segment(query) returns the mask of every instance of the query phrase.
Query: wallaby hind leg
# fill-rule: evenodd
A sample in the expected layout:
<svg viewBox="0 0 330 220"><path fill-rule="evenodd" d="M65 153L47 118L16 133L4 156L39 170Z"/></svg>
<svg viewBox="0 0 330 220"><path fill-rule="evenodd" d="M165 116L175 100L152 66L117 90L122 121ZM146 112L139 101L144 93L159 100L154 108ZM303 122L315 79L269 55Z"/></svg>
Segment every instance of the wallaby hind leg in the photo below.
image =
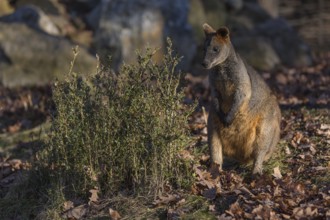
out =
<svg viewBox="0 0 330 220"><path fill-rule="evenodd" d="M219 129L215 127L215 122L212 120L216 120L214 117L213 118L211 113L208 118L208 126L207 124L208 130L208 144L211 158L211 162L219 165L219 170L222 170L223 158L222 146L221 141L219 135Z"/></svg>
<svg viewBox="0 0 330 220"><path fill-rule="evenodd" d="M267 127L267 125L260 129L260 134L256 140L254 144L254 159L253 174L262 174L263 168L263 164L264 160L270 157L270 155L273 151L277 143L279 136L279 131L276 126L270 126L269 123Z"/></svg>
<svg viewBox="0 0 330 220"><path fill-rule="evenodd" d="M256 174L262 174L263 170L263 169L262 165L264 160L265 160L266 152L265 152L262 151L257 154L255 160L254 158L253 172L251 173Z"/></svg>
<svg viewBox="0 0 330 220"><path fill-rule="evenodd" d="M268 153L267 152L265 160L268 160L271 156L274 151L275 151L277 143L279 142L280 138L280 121L274 129L272 141L270 145L270 147Z"/></svg>

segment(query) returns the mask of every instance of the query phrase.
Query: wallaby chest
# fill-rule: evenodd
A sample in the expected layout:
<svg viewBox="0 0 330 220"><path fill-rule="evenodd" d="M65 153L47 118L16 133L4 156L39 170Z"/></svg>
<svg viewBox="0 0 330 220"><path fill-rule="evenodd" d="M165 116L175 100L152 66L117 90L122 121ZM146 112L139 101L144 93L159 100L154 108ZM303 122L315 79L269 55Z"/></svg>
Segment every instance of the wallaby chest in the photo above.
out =
<svg viewBox="0 0 330 220"><path fill-rule="evenodd" d="M211 72L209 76L211 92L212 99L214 99L214 101L218 102L223 111L227 112L230 108L232 104L235 92L237 88L237 83L234 77L230 72L231 71L227 71L224 69L216 69Z"/></svg>

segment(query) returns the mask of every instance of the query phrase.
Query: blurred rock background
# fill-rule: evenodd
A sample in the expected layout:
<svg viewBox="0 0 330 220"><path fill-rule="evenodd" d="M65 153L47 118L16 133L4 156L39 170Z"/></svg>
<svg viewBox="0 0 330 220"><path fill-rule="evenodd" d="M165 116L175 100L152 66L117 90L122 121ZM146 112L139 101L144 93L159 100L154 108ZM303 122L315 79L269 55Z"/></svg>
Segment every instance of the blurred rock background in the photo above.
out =
<svg viewBox="0 0 330 220"><path fill-rule="evenodd" d="M108 65L111 57L111 67L117 71L123 62L132 64L136 59L136 49L142 50L147 46L160 49L154 61L161 62L163 51L166 45L166 38L171 37L175 49L183 59L179 67L196 75L205 74L200 64L203 40L204 36L201 26L205 21L215 28L226 25L230 28L232 40L240 54L255 68L262 71L271 71L282 66L295 67L308 66L312 64L315 53L327 50L330 44L330 31L326 28L330 21L326 12L330 12L330 3L324 0L312 1L296 0L202 0L51 0L0 0L0 82L3 86L12 87L30 85L42 85L62 76L69 71L71 61L73 57L72 50L76 45L80 45L80 53L77 59L74 71L85 74L96 72L96 54L98 54L102 63Z"/></svg>

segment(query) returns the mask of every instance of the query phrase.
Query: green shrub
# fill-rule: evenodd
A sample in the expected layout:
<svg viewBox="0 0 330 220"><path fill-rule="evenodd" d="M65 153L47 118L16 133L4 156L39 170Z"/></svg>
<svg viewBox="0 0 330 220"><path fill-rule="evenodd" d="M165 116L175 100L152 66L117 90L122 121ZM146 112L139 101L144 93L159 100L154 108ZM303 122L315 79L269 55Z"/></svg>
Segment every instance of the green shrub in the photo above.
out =
<svg viewBox="0 0 330 220"><path fill-rule="evenodd" d="M101 70L95 75L83 78L71 73L65 82L57 82L53 89L53 98L55 105L51 136L46 148L39 156L39 164L48 164L46 169L51 169L51 173L67 192L72 192L76 194L83 194L94 187L98 187L105 193L109 195L124 191L134 194L155 195L167 184L178 187L187 186L192 177L189 164L178 156L180 151L189 143L187 120L194 106L185 106L182 102L184 95L179 88L179 74L175 70L180 59L176 56L172 56L171 43L161 65L152 62L152 57L155 51L147 50L144 55L138 54L138 64L124 65L117 75L106 69Z"/></svg>

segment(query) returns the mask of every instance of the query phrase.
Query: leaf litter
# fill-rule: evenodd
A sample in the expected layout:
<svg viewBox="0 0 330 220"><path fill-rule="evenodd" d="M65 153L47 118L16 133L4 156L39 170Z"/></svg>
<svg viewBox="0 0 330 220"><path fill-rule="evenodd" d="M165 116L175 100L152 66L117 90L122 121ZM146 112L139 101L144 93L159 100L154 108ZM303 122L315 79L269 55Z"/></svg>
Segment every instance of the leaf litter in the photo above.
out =
<svg viewBox="0 0 330 220"><path fill-rule="evenodd" d="M204 211L210 213L218 219L325 219L330 218L330 149L330 89L330 57L324 57L316 66L298 69L284 69L274 74L264 73L271 76L266 80L277 94L282 111L282 131L275 164L261 176L251 177L249 173L249 169L241 166L218 171L217 167L209 168L210 160L207 150L207 137L206 120L210 98L207 76L199 76L187 75L186 102L190 102L195 99L199 100L200 105L189 120L190 131L196 138L196 144L179 153L179 156L193 162L192 170L195 180L190 190L176 190L171 188L155 198L150 209L165 207L167 219L177 219L198 211L203 206L193 207L191 198L204 201L205 206ZM50 87L26 89L8 89L0 86L0 119L7 119L0 126L0 134L14 133L30 128L45 121L48 114L46 104L51 98ZM69 200L63 203L62 217L66 219L83 219L97 214L101 212L106 213L112 219L121 219L122 217L116 209L110 206L105 196L101 194L99 189L91 189L89 200L84 203L75 203ZM4 194L17 180L22 170L28 170L32 167L29 161L0 154L0 191ZM203 151L197 154L194 150Z"/></svg>

